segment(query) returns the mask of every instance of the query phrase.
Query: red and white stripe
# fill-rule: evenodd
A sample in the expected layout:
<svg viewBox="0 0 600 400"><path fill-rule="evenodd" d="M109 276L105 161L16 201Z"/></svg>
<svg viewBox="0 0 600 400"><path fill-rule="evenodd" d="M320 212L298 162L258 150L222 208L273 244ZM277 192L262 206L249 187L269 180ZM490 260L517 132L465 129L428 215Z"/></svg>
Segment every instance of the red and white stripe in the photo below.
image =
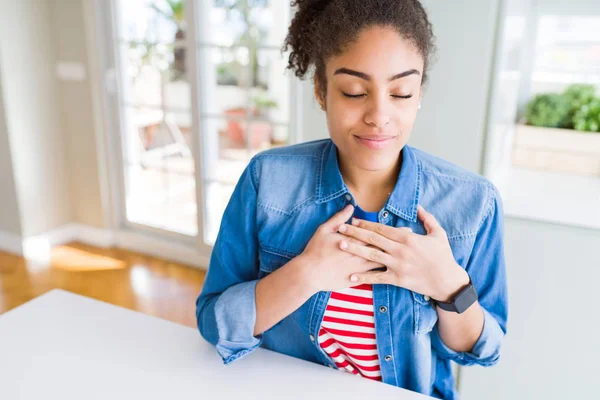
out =
<svg viewBox="0 0 600 400"><path fill-rule="evenodd" d="M381 381L380 365L378 356L375 332L373 298L372 285L367 284L332 292L325 311L323 320L320 328L318 341L321 347L331 358L340 369L374 380Z"/></svg>

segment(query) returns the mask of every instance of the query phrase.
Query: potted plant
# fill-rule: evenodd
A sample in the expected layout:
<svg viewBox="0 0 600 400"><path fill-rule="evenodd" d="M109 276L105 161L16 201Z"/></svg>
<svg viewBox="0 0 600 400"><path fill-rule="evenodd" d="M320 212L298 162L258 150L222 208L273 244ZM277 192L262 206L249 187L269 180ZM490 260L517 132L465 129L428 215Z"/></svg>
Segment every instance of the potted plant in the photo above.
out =
<svg viewBox="0 0 600 400"><path fill-rule="evenodd" d="M268 119L271 118L271 110L278 108L277 102L263 95L262 95L252 97L253 110L254 116L260 116L264 117Z"/></svg>
<svg viewBox="0 0 600 400"><path fill-rule="evenodd" d="M600 98L596 97L596 87L589 85L571 85L563 93L546 93L535 96L527 105L523 118L517 126L514 144L513 159L513 166L559 172L567 172L585 175L600 176Z"/></svg>
<svg viewBox="0 0 600 400"><path fill-rule="evenodd" d="M238 18L242 21L243 29L235 40L235 45L247 47L248 51L248 59L250 75L248 85L251 96L251 103L248 108L244 107L231 108L224 111L226 116L236 118L227 120L227 128L226 132L230 145L239 148L261 149L270 145L272 141L273 127L269 121L272 117L271 112L279 106L276 102L266 97L267 85L260 81L260 67L258 57L260 45L265 40L267 33L252 15L254 9L268 6L268 2L264 0L215 0L214 6L226 9L228 19ZM235 76L239 74L239 65L234 61L225 64L219 65L217 79L220 84L240 84ZM239 120L247 117L260 117L252 121Z"/></svg>
<svg viewBox="0 0 600 400"><path fill-rule="evenodd" d="M249 111L246 107L231 108L225 111L225 115L236 118L227 120L227 133L229 138L230 144L237 148L243 148L248 146L252 149L260 149L271 143L273 130L272 124L268 121L272 118L269 111L278 107L276 102L263 96L256 96L252 98L252 106ZM258 117L262 118L251 122L240 120L249 116ZM248 136L250 136L250 143L248 143Z"/></svg>

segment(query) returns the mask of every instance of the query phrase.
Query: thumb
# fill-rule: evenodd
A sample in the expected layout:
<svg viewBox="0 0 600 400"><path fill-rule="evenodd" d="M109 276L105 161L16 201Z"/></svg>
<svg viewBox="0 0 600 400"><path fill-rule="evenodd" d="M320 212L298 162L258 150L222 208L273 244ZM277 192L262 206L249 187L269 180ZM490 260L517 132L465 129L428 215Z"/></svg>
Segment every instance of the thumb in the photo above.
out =
<svg viewBox="0 0 600 400"><path fill-rule="evenodd" d="M435 235L438 233L443 232L443 229L434 216L428 212L421 206L419 204L418 209L418 218L422 221L424 226L426 230L428 235Z"/></svg>
<svg viewBox="0 0 600 400"><path fill-rule="evenodd" d="M332 231L337 232L339 226L347 222L353 214L354 210L354 206L349 203L346 207L337 213L327 221L324 225L328 231Z"/></svg>

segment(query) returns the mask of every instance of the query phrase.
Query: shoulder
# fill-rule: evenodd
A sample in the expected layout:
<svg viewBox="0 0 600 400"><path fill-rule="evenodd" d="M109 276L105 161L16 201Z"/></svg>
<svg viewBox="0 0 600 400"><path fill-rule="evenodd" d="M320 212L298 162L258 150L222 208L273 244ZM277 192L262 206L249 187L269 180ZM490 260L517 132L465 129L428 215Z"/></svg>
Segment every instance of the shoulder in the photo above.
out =
<svg viewBox="0 0 600 400"><path fill-rule="evenodd" d="M501 202L498 190L493 183L483 176L469 171L452 163L417 149L412 148L421 170L421 184L420 203L434 215L448 232L449 237L475 236L486 218L500 206Z"/></svg>
<svg viewBox="0 0 600 400"><path fill-rule="evenodd" d="M292 209L299 203L306 202L314 196L316 184L322 164L323 154L330 141L326 139L270 149L259 153L253 158L250 164L256 188L257 188L259 204L267 205L282 210Z"/></svg>
<svg viewBox="0 0 600 400"><path fill-rule="evenodd" d="M318 140L274 148L260 152L254 158L258 160L269 160L279 158L284 158L288 157L293 158L297 157L300 158L315 158L319 159L322 157L323 151L330 141L329 139Z"/></svg>
<svg viewBox="0 0 600 400"><path fill-rule="evenodd" d="M298 170L298 167L305 166L311 167L319 165L325 148L328 143L328 139L320 140L273 148L259 152L251 160L249 165L256 185L265 179L265 175L269 176L278 175L293 177Z"/></svg>

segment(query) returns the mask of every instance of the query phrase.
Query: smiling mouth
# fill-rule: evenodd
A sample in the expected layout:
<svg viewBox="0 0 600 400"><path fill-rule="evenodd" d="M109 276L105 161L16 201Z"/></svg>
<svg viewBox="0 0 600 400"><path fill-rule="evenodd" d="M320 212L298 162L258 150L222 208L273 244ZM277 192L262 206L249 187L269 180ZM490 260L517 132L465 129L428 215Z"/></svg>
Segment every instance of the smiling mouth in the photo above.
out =
<svg viewBox="0 0 600 400"><path fill-rule="evenodd" d="M381 149L386 147L397 137L393 136L354 136L360 144L368 148L373 149Z"/></svg>
<svg viewBox="0 0 600 400"><path fill-rule="evenodd" d="M394 138L394 136L359 136L355 135L355 137L356 137L363 140L377 141L375 142L388 140Z"/></svg>

